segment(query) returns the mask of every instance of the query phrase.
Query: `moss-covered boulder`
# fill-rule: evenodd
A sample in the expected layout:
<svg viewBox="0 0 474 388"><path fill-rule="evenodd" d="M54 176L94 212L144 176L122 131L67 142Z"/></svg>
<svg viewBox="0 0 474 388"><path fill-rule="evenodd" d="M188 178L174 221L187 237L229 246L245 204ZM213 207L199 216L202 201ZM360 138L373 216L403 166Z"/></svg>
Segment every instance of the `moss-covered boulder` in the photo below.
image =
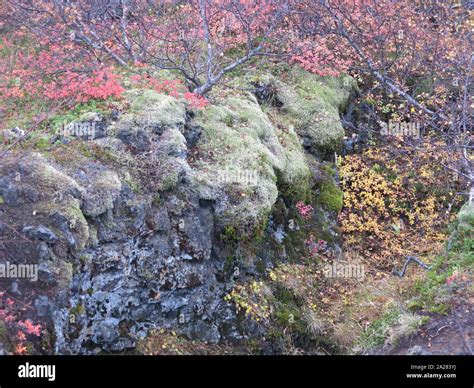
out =
<svg viewBox="0 0 474 388"><path fill-rule="evenodd" d="M214 104L199 113L193 123L203 129L199 145L199 155L195 165L194 175L202 197L215 202L215 210L218 223L222 228L230 226L241 231L245 230L250 231L270 213L279 193L278 187L280 184L295 185L304 184L310 174L301 145L295 132L290 128L283 130L276 129L261 108L254 96L249 94L237 97L229 97L218 104Z"/></svg>
<svg viewBox="0 0 474 388"><path fill-rule="evenodd" d="M351 93L357 89L356 80L344 74L339 77L323 77L309 73L295 66L287 75L285 82L269 74L259 75L251 75L250 80L263 94L263 103L267 102L270 108L276 109L274 116L276 121L281 125L288 127L292 126L301 138L305 147L316 155L325 157L340 149L343 140L344 132L339 116L348 102Z"/></svg>
<svg viewBox="0 0 474 388"><path fill-rule="evenodd" d="M120 122L121 126L129 125L133 127L140 125L146 129L154 130L167 127L182 126L186 123L185 104L173 97L150 90L134 89L124 93L124 97L130 104L125 114L121 118Z"/></svg>
<svg viewBox="0 0 474 388"><path fill-rule="evenodd" d="M107 210L112 209L114 202L117 198L121 190L122 185L118 175L114 172L108 171L104 171L95 176L83 197L83 212L88 216L97 216L106 212Z"/></svg>
<svg viewBox="0 0 474 388"><path fill-rule="evenodd" d="M20 193L29 193L29 197L22 198L22 211L12 213L11 223L20 225L45 223L50 225L69 246L76 251L84 249L89 238L89 228L82 209L82 196L87 197L87 191L71 177L50 161L38 153L32 153L23 157L19 164L20 174L14 185L18 187ZM4 167L9 168L8 164Z"/></svg>
<svg viewBox="0 0 474 388"><path fill-rule="evenodd" d="M108 127L108 134L116 137L123 141L132 151L138 153L149 151L152 143L168 128L182 128L186 121L186 112L184 103L170 96L162 94L152 90L146 90L138 89L128 91L124 94L126 106L119 119Z"/></svg>

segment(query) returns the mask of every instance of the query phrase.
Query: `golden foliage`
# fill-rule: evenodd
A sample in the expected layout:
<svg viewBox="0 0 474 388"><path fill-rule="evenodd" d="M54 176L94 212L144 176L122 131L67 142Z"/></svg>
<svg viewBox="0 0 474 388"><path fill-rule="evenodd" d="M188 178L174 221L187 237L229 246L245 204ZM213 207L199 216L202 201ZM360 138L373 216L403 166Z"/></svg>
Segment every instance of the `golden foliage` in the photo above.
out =
<svg viewBox="0 0 474 388"><path fill-rule="evenodd" d="M407 147L400 142L383 148L369 148L360 155L350 155L340 160L340 170L344 195L344 208L340 216L341 227L345 238L345 244L353 248L377 267L387 269L407 255L424 256L439 249L445 239L446 227L450 220L450 209L457 201L456 193L457 180L455 174L444 168L442 164L452 155L442 149L441 144L429 143L417 148Z"/></svg>

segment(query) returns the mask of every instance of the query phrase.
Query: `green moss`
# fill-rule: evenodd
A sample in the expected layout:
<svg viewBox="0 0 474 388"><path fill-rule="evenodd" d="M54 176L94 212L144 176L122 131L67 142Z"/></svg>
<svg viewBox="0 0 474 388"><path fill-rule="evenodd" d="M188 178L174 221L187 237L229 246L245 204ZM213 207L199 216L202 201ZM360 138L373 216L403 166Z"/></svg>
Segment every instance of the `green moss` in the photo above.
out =
<svg viewBox="0 0 474 388"><path fill-rule="evenodd" d="M179 178L179 174L176 172L170 172L166 174L165 175L162 180L162 185L161 190L164 191L168 191L174 189L178 184Z"/></svg>
<svg viewBox="0 0 474 388"><path fill-rule="evenodd" d="M156 194L155 194L152 201L155 206L160 207L163 203L163 199L159 192Z"/></svg>
<svg viewBox="0 0 474 388"><path fill-rule="evenodd" d="M234 246L240 241L240 237L237 234L235 227L229 225L225 227L220 235L220 239L224 244Z"/></svg>
<svg viewBox="0 0 474 388"><path fill-rule="evenodd" d="M76 241L75 250L82 250L85 246L89 238L89 228L80 207L80 201L76 198L69 195L65 195L62 201L55 202L50 199L58 192L65 192L68 190L80 190L78 184L70 177L50 164L47 159L36 153L29 155L25 162L30 172L35 178L35 183L44 196L44 200L42 200L36 204L36 210L40 213L50 216L56 213L63 215L67 220ZM58 231L59 234L63 233Z"/></svg>
<svg viewBox="0 0 474 388"><path fill-rule="evenodd" d="M69 109L64 112L59 113L52 116L47 123L47 127L51 129L52 131L57 133L63 125L71 123L75 121L88 121L92 120L99 114L103 115L107 115L111 112L107 101L89 100L88 102L75 105L72 109Z"/></svg>
<svg viewBox="0 0 474 388"><path fill-rule="evenodd" d="M85 196L83 203L83 213L89 216L96 216L102 214L113 207L114 202L121 190L122 185L118 176L115 172L105 171L96 178Z"/></svg>
<svg viewBox="0 0 474 388"><path fill-rule="evenodd" d="M41 136L43 137L39 137L34 143L34 148L41 151L41 150L45 150L51 148L52 146L51 142L50 141L51 137L49 136Z"/></svg>
<svg viewBox="0 0 474 388"><path fill-rule="evenodd" d="M224 272L226 275L230 275L233 272L237 265L238 260L232 255L228 255L226 258L224 265Z"/></svg>
<svg viewBox="0 0 474 388"><path fill-rule="evenodd" d="M255 266L260 275L264 275L266 272L266 267L265 263L262 259L258 259L255 263Z"/></svg>
<svg viewBox="0 0 474 388"><path fill-rule="evenodd" d="M270 93L272 101L262 102L277 124L285 128L293 127L310 151L318 156L329 157L341 147L344 134L343 128L340 122L339 113L345 109L350 95L357 87L355 80L345 75L338 77L321 77L305 71L296 65L289 70L284 82L269 74L250 74L245 77L252 84L258 83L266 88Z"/></svg>
<svg viewBox="0 0 474 388"><path fill-rule="evenodd" d="M7 328L5 322L1 321L0 322L0 342L2 342L6 340L8 335Z"/></svg>
<svg viewBox="0 0 474 388"><path fill-rule="evenodd" d="M292 68L290 75L291 79L291 84L297 89L299 96L312 98L316 97L325 102L336 107L342 111L346 106L349 96L352 91L357 89L357 84L354 78L344 74L338 77L321 76L305 71L300 67L296 66Z"/></svg>
<svg viewBox="0 0 474 388"><path fill-rule="evenodd" d="M283 326L295 326L299 324L301 320L299 308L298 310L295 306L281 305L279 309L275 313L275 317L278 323Z"/></svg>
<svg viewBox="0 0 474 388"><path fill-rule="evenodd" d="M226 126L231 127L235 126L234 125L234 120L233 116L229 114L223 118L223 122Z"/></svg>
<svg viewBox="0 0 474 388"><path fill-rule="evenodd" d="M89 231L89 227L83 213L80 208L79 200L75 198L71 198L62 206L58 210L64 214L68 220L71 227L76 240L76 245L75 250L80 251L84 249L88 241L90 236Z"/></svg>
<svg viewBox="0 0 474 388"><path fill-rule="evenodd" d="M313 192L311 183L311 177L307 176L294 184L279 184L280 194L285 198L290 200L294 203L301 201L306 203L311 201L313 196Z"/></svg>
<svg viewBox="0 0 474 388"><path fill-rule="evenodd" d="M270 213L266 214L264 214L261 218L256 224L254 228L252 240L255 244L261 243L265 238L265 232L268 225Z"/></svg>
<svg viewBox="0 0 474 388"><path fill-rule="evenodd" d="M307 231L302 228L298 229L295 229L289 232L284 240L284 244L286 252L291 261L299 261L304 252L305 248L305 240L308 238ZM295 214L293 219L297 219Z"/></svg>
<svg viewBox="0 0 474 388"><path fill-rule="evenodd" d="M81 154L83 156L87 158L93 158L94 156L93 152L92 152L89 144L83 141L80 141L76 143L77 148Z"/></svg>
<svg viewBox="0 0 474 388"><path fill-rule="evenodd" d="M275 89L276 105L265 107L265 113L254 97L246 95L228 97L196 113L195 124L204 130L198 147L203 156L196 163L197 178L201 184L201 197L218 201L217 221L225 226L231 225L240 230L245 229L270 213L273 205L279 193L288 198L305 201L311 200L313 177L302 146L302 140L308 148L315 150L321 148L323 153L332 152L341 145L344 132L339 119L339 110L343 109L355 84L351 77L336 78L315 76L299 70L291 70L288 83L283 83L270 75L244 76L249 82L259 82ZM342 193L333 185L324 185L322 192L322 200L331 210L338 211L342 208ZM258 182L226 182L219 179L219 172L227 171L234 176L241 176L252 172ZM222 192L227 194L230 203L222 203ZM239 79L234 79L235 83L243 82Z"/></svg>
<svg viewBox="0 0 474 388"><path fill-rule="evenodd" d="M285 185L296 187L296 191L302 193L307 191L309 187L309 182L312 176L299 138L292 125L285 130L277 130L277 135L284 149L285 157L285 166L279 177L281 178L280 182Z"/></svg>
<svg viewBox="0 0 474 388"><path fill-rule="evenodd" d="M63 190L67 187L73 187L77 189L79 188L76 182L72 178L61 172L51 165L48 162L44 157L37 153L30 155L28 163L29 167L34 174L40 185L45 188L51 190Z"/></svg>
<svg viewBox="0 0 474 388"><path fill-rule="evenodd" d="M325 206L332 211L337 212L341 212L343 205L343 192L332 182L326 181L321 184L320 192L318 197L318 201L321 205Z"/></svg>
<svg viewBox="0 0 474 388"><path fill-rule="evenodd" d="M83 314L85 311L85 309L83 305L81 304L77 304L76 306L70 309L69 313L72 315L77 316Z"/></svg>
<svg viewBox="0 0 474 388"><path fill-rule="evenodd" d="M232 96L224 99L218 104L213 104L197 114L193 124L202 128L202 135L199 144L200 157L196 164L196 179L200 185L201 197L217 201L217 221L221 228L230 225L242 232L248 233L250 238L256 238L256 231L260 230L271 211L279 193L283 192L288 196L307 198L310 191L311 172L306 161L305 154L297 134L292 127L282 128L275 126L252 95Z"/></svg>
<svg viewBox="0 0 474 388"><path fill-rule="evenodd" d="M464 229L466 225L470 224L473 220L471 210L467 204L459 212L457 221L454 225L454 229L449 240L447 254L439 255L432 264L424 279L419 279L415 284L412 291L413 297L409 304L410 309L445 314L449 313L449 301L454 297L453 290L457 288L456 281L454 278L449 286L447 281L454 273L462 274L472 279L472 273L474 266L474 239L472 226L468 229Z"/></svg>
<svg viewBox="0 0 474 388"><path fill-rule="evenodd" d="M162 94L152 90L144 90L134 89L124 93L124 97L130 101L130 107L128 111L123 117L123 119L132 122L155 125L169 126L184 125L186 118L185 107L183 103L170 96Z"/></svg>
<svg viewBox="0 0 474 388"><path fill-rule="evenodd" d="M330 164L324 164L322 168L323 170L329 177L334 178L336 177L337 173L335 167Z"/></svg>
<svg viewBox="0 0 474 388"><path fill-rule="evenodd" d="M134 178L131 175L127 170L124 174L123 180L130 188L133 192L138 194L142 192L142 189L139 182Z"/></svg>
<svg viewBox="0 0 474 388"><path fill-rule="evenodd" d="M274 295L276 300L280 303L286 305L294 303L294 297L292 292L286 288L280 285L278 285L275 290Z"/></svg>
<svg viewBox="0 0 474 388"><path fill-rule="evenodd" d="M230 225L241 231L246 230L250 232L270 211L278 195L277 180L277 173L283 174L286 164L285 152L280 143L272 125L253 97L230 97L218 105L210 106L196 116L194 124L202 129L202 135L199 144L199 150L202 156L195 165L195 176L200 188L202 198L218 201L216 216L218 223L223 227Z"/></svg>

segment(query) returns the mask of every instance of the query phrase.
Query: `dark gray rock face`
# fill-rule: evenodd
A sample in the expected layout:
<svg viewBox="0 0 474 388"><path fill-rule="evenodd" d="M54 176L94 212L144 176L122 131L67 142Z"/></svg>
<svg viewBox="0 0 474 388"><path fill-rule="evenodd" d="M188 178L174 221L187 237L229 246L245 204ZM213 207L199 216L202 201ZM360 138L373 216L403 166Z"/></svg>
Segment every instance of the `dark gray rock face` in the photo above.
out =
<svg viewBox="0 0 474 388"><path fill-rule="evenodd" d="M186 161L186 148L171 141L168 151L166 145L170 135L166 130L162 132L165 142L156 147L158 164L164 158L180 168L180 177L157 197L154 191L136 193L120 170L86 160L71 167L62 167L39 155L24 155L19 162L5 163L0 170L0 192L3 199L1 237L24 236L27 249L13 243L7 247L11 261L38 263L38 282L30 285L2 279L0 287L30 299L33 310L29 312L31 318L46 323L54 341L54 354L95 354L101 352L119 352L133 349L138 339L146 337L150 329L161 328L173 330L189 338L214 343L225 340L237 342L247 338L255 329L251 323L240 322L233 307L224 301L223 297L232 290L234 280L224 275L225 257L216 253L219 240L215 227L213 203L200 197ZM141 138L130 137L123 144L131 149L133 157L141 150ZM167 163L162 171L158 169L158 174L170 173ZM21 170L21 180L14 179Z"/></svg>
<svg viewBox="0 0 474 388"><path fill-rule="evenodd" d="M130 212L130 219L121 219L120 214L127 205L119 201L111 216L121 227L132 224L139 227L135 235L122 241L107 241L107 215L90 221L100 231L97 246L84 250L82 267L72 278L70 302L69 318L62 321L57 329L63 333L65 339L62 344L57 344L57 353L88 353L87 344L107 352L123 351L134 347L136 339L146 336L149 329L158 327L176 330L191 337L213 342L221 341L221 335L215 321L216 314L229 308L220 299L229 289L229 284L218 282L215 275L221 270L221 262L211 255L213 240L213 223L212 208L200 206L197 198L189 187L182 187L181 194L185 197L186 207L171 217L167 208L174 205L167 203L158 208L148 207L144 212ZM155 219L156 228L152 229L140 220L147 217Z"/></svg>
<svg viewBox="0 0 474 388"><path fill-rule="evenodd" d="M28 236L33 239L36 239L44 241L48 243L53 244L57 242L58 238L56 234L46 227L42 225L40 225L35 227L33 226L27 226L23 228L23 232Z"/></svg>
<svg viewBox="0 0 474 388"><path fill-rule="evenodd" d="M20 193L17 187L13 186L12 177L7 176L3 176L0 180L0 195L2 196L3 200L7 205L14 206L18 206Z"/></svg>

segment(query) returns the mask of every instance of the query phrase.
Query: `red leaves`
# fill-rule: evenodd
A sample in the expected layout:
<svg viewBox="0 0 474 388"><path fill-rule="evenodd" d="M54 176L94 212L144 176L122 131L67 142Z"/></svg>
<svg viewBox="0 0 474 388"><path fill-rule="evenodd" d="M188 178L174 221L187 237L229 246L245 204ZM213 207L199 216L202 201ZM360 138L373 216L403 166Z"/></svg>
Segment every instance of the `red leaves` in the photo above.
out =
<svg viewBox="0 0 474 388"><path fill-rule="evenodd" d="M314 256L326 250L327 246L327 242L326 241L321 239L317 240L315 239L313 235L310 235L305 241L305 243L308 247L310 251L310 256Z"/></svg>
<svg viewBox="0 0 474 388"><path fill-rule="evenodd" d="M26 354L27 350L27 348L23 343L19 343L21 344L16 345L15 350L15 354L19 355L23 355Z"/></svg>
<svg viewBox="0 0 474 388"><path fill-rule="evenodd" d="M20 330L18 330L17 335L17 339L20 341L25 341L26 339L26 335Z"/></svg>
<svg viewBox="0 0 474 388"><path fill-rule="evenodd" d="M296 51L291 58L294 62L298 63L307 71L323 76L338 76L349 69L353 61L348 56L349 49L344 46L343 42L339 42L336 46L329 37L311 37L310 39L302 40L295 42Z"/></svg>
<svg viewBox="0 0 474 388"><path fill-rule="evenodd" d="M145 88L154 90L160 93L170 95L176 98L178 98L183 91L184 87L181 81L177 80L160 80L156 78L151 77L146 74L142 75L140 74L136 74L130 77L135 87Z"/></svg>
<svg viewBox="0 0 474 388"><path fill-rule="evenodd" d="M313 210L313 208L311 204L306 205L301 201L299 201L296 205L297 210L299 214L303 219L307 220L311 218L311 214Z"/></svg>
<svg viewBox="0 0 474 388"><path fill-rule="evenodd" d="M9 38L1 40L6 50L0 56L0 100L22 100L32 98L44 98L50 100L71 100L78 103L94 99L104 100L110 98L118 98L124 90L120 84L120 77L113 72L113 68L107 67L93 66L93 60L87 55L78 57L75 52L66 46L62 46L55 43L55 36L51 37L40 49L29 46L23 42L17 33L13 33Z"/></svg>
<svg viewBox="0 0 474 388"><path fill-rule="evenodd" d="M15 344L14 349L14 353L19 355L26 354L28 350L27 344L34 338L39 338L42 334L42 326L39 324L35 324L29 319L23 320L19 320L18 317L19 312L26 310L9 298L6 298L5 303L5 308L0 308L0 320L4 322L8 330L8 332L17 334L12 335L12 340ZM0 298L5 298L5 292L0 292Z"/></svg>
<svg viewBox="0 0 474 388"><path fill-rule="evenodd" d="M207 106L208 102L205 98L201 96L196 94L196 93L187 92L184 94L184 98L190 103L191 108L201 109Z"/></svg>
<svg viewBox="0 0 474 388"><path fill-rule="evenodd" d="M27 320L18 322L18 326L23 328L25 330L27 334L33 335L39 337L41 334L41 326L40 324L34 325L32 321L28 319Z"/></svg>
<svg viewBox="0 0 474 388"><path fill-rule="evenodd" d="M68 71L58 80L49 84L44 92L45 96L52 100L73 98L77 103L86 102L91 99L105 100L111 97L119 98L125 89L118 83L119 76L113 73L111 68L107 68L94 71L90 74L76 74L72 71Z"/></svg>

